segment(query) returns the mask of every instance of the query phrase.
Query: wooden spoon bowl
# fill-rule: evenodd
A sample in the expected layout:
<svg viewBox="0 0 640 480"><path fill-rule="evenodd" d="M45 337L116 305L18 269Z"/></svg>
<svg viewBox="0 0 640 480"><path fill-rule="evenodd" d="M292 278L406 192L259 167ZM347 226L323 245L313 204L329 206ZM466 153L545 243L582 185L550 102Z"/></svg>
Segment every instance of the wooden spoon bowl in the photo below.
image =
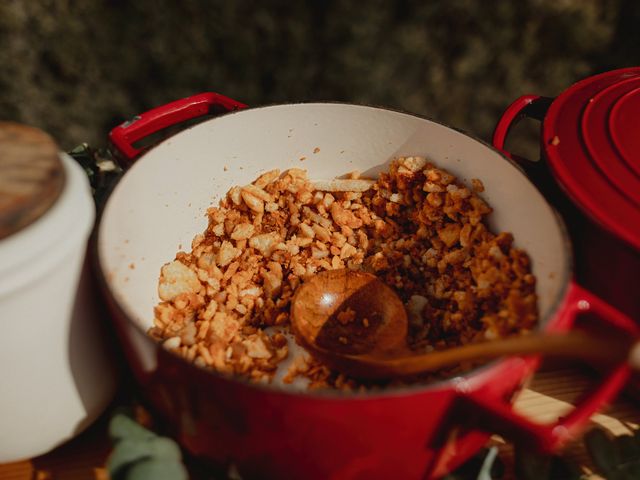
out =
<svg viewBox="0 0 640 480"><path fill-rule="evenodd" d="M370 354L380 354L405 349L408 330L408 324L403 304L395 292L374 275L368 273L341 269L325 271L316 275L299 287L292 302L292 329L298 340L310 350L334 352L339 355Z"/></svg>
<svg viewBox="0 0 640 480"><path fill-rule="evenodd" d="M470 344L455 348L427 353L412 352L407 345L408 322L404 305L396 293L379 279L368 273L342 269L325 271L311 277L299 287L292 301L291 327L299 342L317 358L336 370L361 378L378 379L413 376L455 365L465 361L487 360L509 355L546 354L557 357L588 360L598 364L609 364L627 359L633 368L640 369L640 341L618 334L596 335L577 330L562 334L539 333Z"/></svg>

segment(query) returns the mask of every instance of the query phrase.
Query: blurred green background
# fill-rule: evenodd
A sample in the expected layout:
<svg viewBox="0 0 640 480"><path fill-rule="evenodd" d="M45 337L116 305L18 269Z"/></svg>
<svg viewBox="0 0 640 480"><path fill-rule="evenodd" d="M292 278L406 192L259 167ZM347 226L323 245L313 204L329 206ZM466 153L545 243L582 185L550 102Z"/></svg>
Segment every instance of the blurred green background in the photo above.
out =
<svg viewBox="0 0 640 480"><path fill-rule="evenodd" d="M253 1L141 0L137 1L5 0L0 3L0 117L39 126L56 137L63 149L85 141L97 146L105 145L108 131L123 120L155 106L199 92L216 91L253 106L282 102L334 100L381 105L425 115L487 139L504 108L520 94L533 93L554 96L581 78L606 70L640 64L640 3L636 0L529 0L512 1L468 0L432 1ZM536 155L536 126L532 124L519 128L514 140L520 153Z"/></svg>

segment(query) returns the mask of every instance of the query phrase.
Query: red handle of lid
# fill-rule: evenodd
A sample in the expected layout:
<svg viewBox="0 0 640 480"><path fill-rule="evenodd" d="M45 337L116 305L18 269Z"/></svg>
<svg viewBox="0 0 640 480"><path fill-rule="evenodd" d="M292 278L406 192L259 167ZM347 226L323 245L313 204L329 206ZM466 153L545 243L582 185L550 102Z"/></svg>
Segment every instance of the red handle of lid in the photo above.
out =
<svg viewBox="0 0 640 480"><path fill-rule="evenodd" d="M528 94L518 98L507 108L498 122L494 131L492 142L494 147L516 163L529 179L548 200L552 201L558 196L553 187L553 183L550 179L545 162L535 162L505 150L506 139L511 129L523 118L531 118L542 122L545 118L546 114L554 99L537 95Z"/></svg>
<svg viewBox="0 0 640 480"><path fill-rule="evenodd" d="M553 101L552 98L536 95L528 94L520 97L507 107L497 124L493 134L492 143L495 148L501 151L510 158L512 158L511 153L505 150L504 147L509 132L522 118L527 117L542 121L549 107Z"/></svg>
<svg viewBox="0 0 640 480"><path fill-rule="evenodd" d="M630 363L625 361L614 366L593 389L585 394L570 413L551 424L545 425L537 423L522 415L514 412L509 404L497 402L480 390L465 393L463 400L467 407L481 412L480 417L487 429L498 430L512 440L517 442L531 445L541 451L555 452L569 441L577 436L587 424L590 417L617 396L626 383L632 371ZM580 286L572 282L567 295L564 310L558 314L563 316L567 327L573 324L574 318L580 314L590 312L609 328L619 330L638 339L640 328L627 316Z"/></svg>
<svg viewBox="0 0 640 480"><path fill-rule="evenodd" d="M221 113L248 107L246 105L214 92L206 92L175 101L140 114L116 127L109 134L109 139L117 154L127 162L131 163L149 147L136 148L134 144L146 137L163 129L191 119L213 113Z"/></svg>

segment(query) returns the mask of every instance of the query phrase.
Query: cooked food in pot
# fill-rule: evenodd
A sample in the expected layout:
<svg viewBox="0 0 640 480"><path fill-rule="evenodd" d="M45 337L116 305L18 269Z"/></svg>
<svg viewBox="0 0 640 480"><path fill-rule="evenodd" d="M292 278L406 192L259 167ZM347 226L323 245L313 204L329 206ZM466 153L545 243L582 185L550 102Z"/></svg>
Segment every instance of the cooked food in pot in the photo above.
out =
<svg viewBox="0 0 640 480"><path fill-rule="evenodd" d="M527 254L514 246L511 233L491 233L484 220L492 209L477 195L484 190L480 180L473 179L470 189L452 175L419 157L398 157L376 181L359 178L355 173L333 181L309 181L304 170L269 171L245 187L233 187L219 205L208 209L209 224L207 230L193 239L191 252L178 252L174 260L161 268L158 291L161 301L155 308L154 324L148 334L197 365L259 381L271 381L278 367L290 355L289 306L296 289L307 276L327 269L350 268L372 272L393 288L404 301L411 319L407 343L414 352L422 352L525 332L535 325L538 317L535 284ZM361 386L360 382L333 371L309 356L300 356L290 363L283 381L290 382L299 375L310 380L310 388L333 387L350 390Z"/></svg>

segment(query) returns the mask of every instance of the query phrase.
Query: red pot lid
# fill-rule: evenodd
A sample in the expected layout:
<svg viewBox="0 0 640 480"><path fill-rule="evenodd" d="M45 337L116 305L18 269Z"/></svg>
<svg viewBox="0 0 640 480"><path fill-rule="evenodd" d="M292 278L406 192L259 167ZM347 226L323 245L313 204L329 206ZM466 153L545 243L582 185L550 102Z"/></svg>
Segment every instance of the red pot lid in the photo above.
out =
<svg viewBox="0 0 640 480"><path fill-rule="evenodd" d="M553 102L544 120L542 138L547 159L554 174L571 199L588 215L608 230L640 251L640 66L608 72L582 80L565 91Z"/></svg>

